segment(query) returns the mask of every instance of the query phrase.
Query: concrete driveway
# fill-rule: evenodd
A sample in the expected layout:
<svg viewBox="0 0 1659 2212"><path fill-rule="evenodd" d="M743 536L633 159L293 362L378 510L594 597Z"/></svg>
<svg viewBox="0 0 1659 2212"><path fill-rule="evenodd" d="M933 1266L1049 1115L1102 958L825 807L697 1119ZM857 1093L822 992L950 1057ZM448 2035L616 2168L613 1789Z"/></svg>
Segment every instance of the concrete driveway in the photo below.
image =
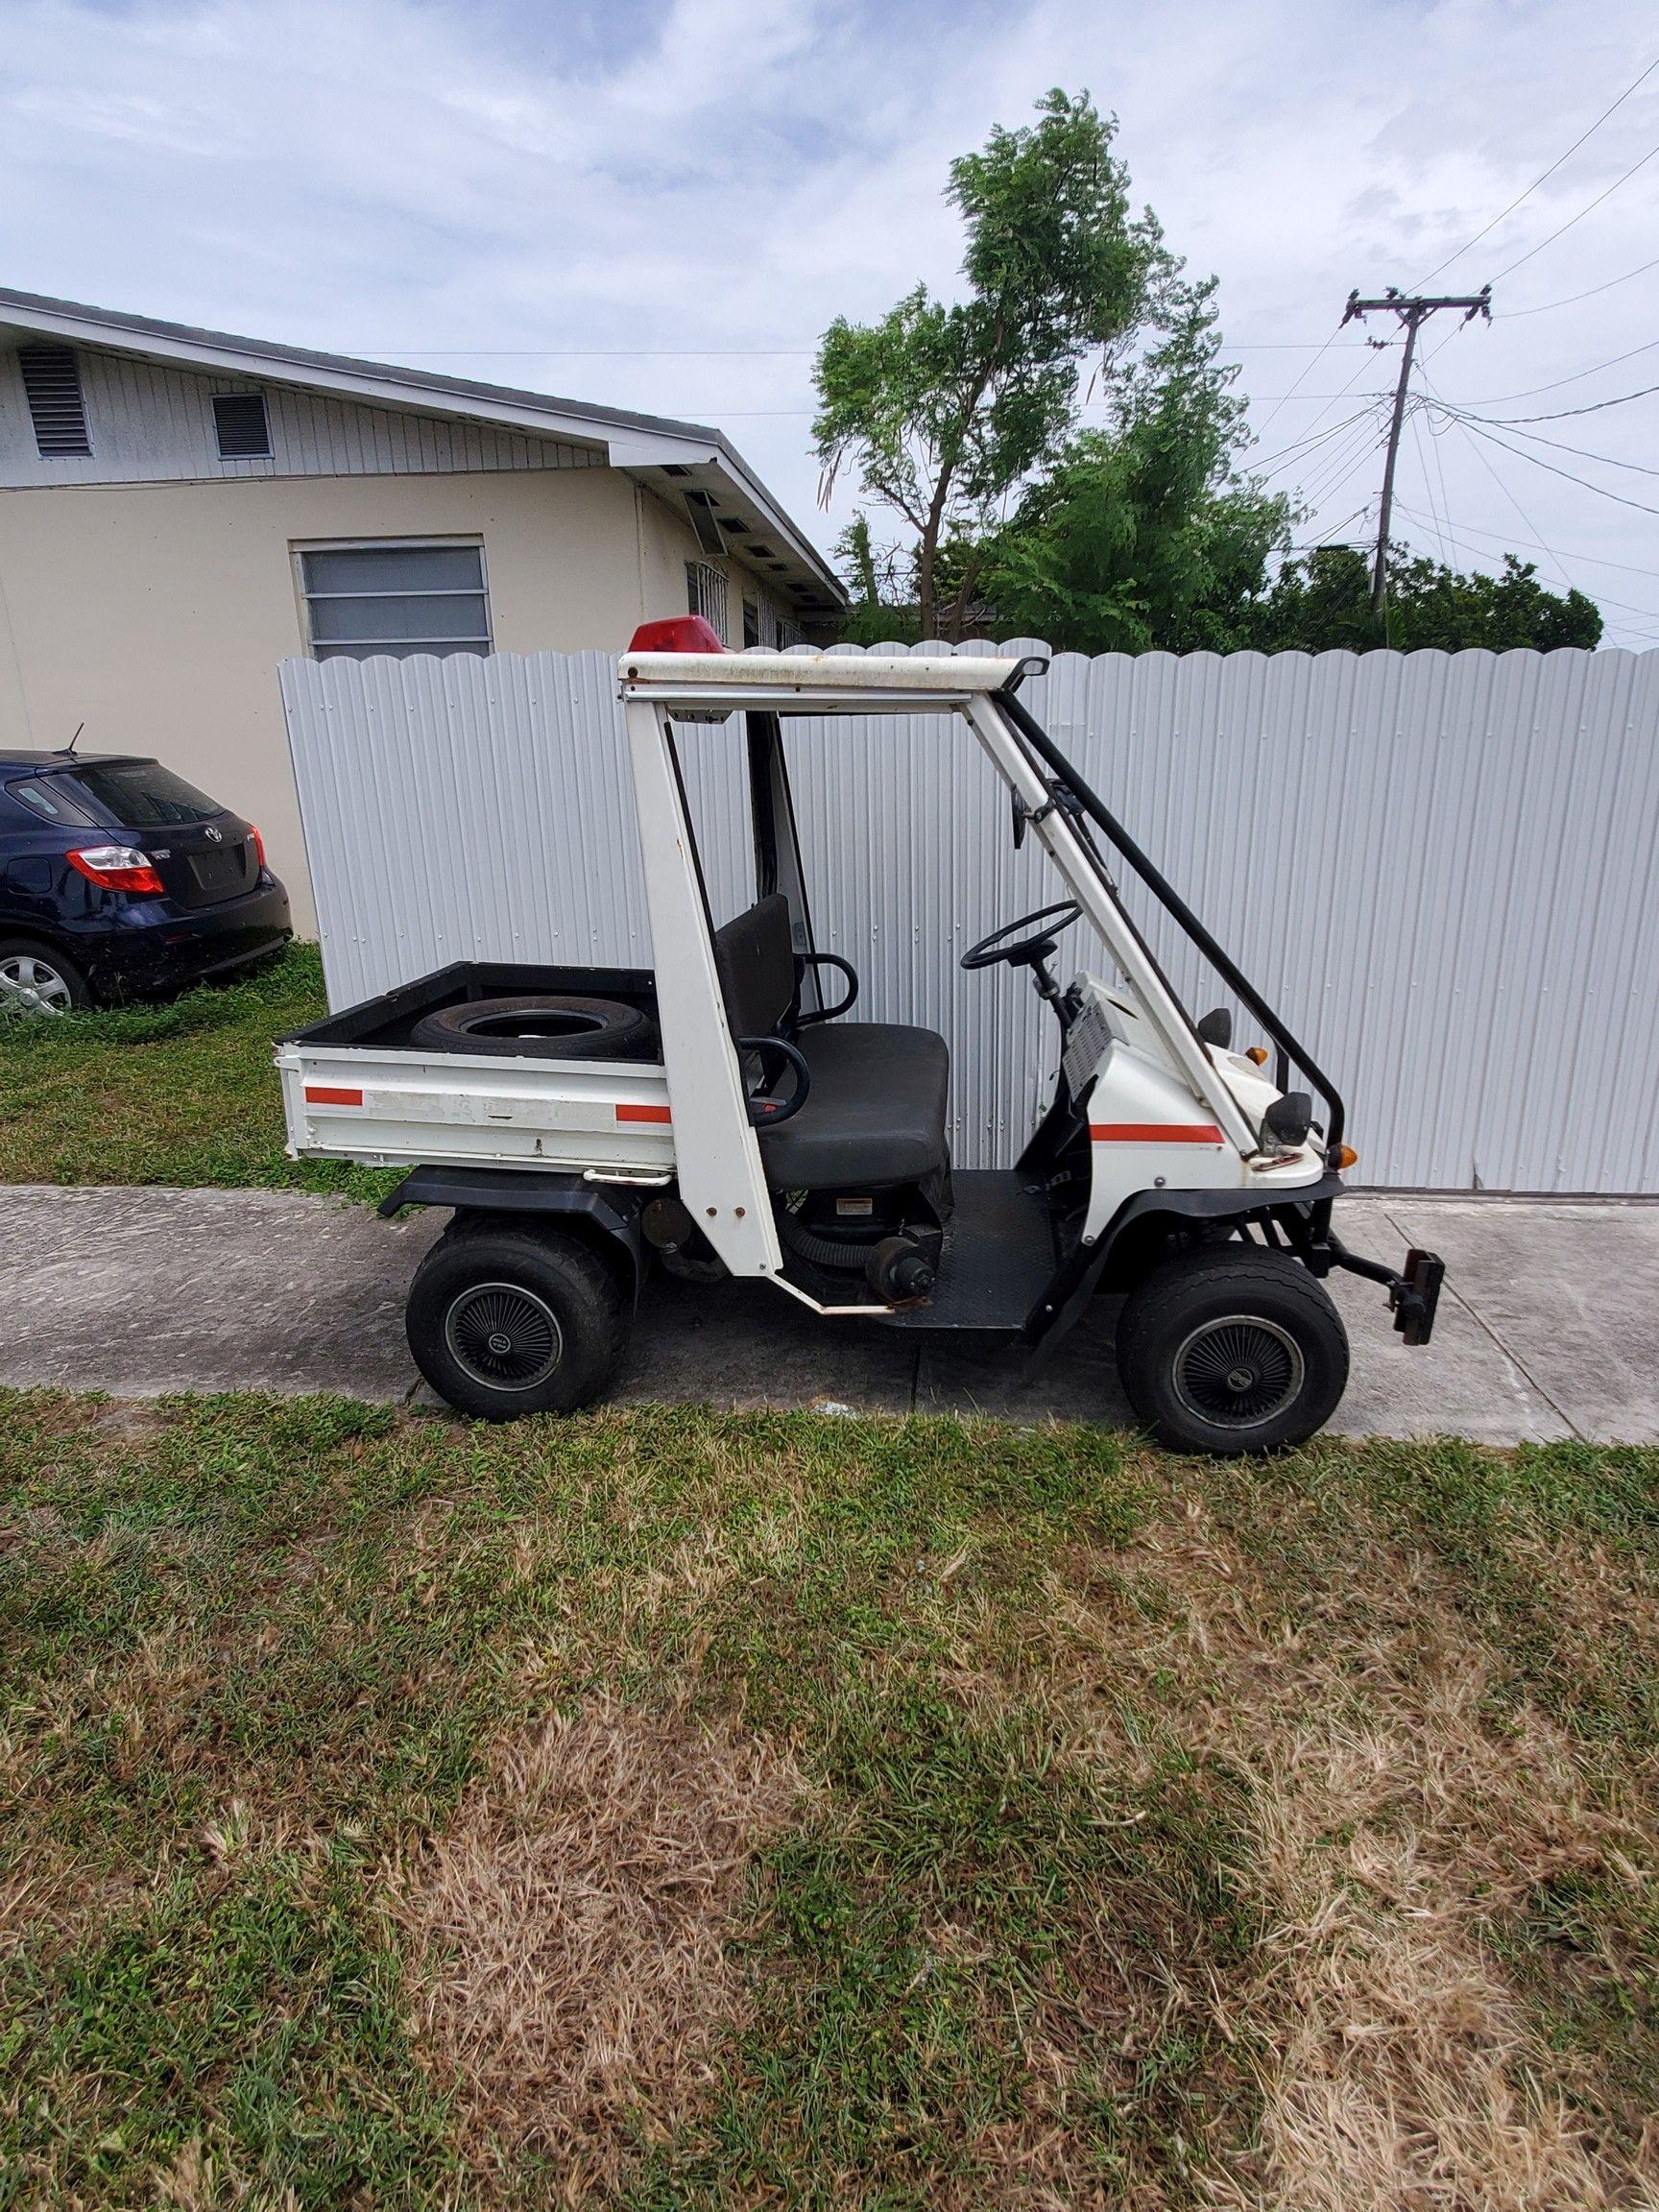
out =
<svg viewBox="0 0 1659 2212"><path fill-rule="evenodd" d="M361 1206L285 1192L0 1187L0 1384L54 1384L131 1395L254 1387L288 1392L326 1390L389 1402L424 1397L402 1339L402 1302L413 1268L446 1216L413 1214L388 1224ZM1353 1381L1332 1428L1343 1433L1407 1437L1452 1432L1493 1443L1575 1436L1602 1441L1659 1442L1659 1204L1399 1197L1346 1200L1342 1233L1359 1252L1393 1260L1410 1243L1437 1248L1449 1264L1434 1343L1407 1352L1393 1332L1382 1292L1352 1276L1332 1279L1354 1343ZM835 1404L861 1409L977 1409L1029 1420L1048 1415L1128 1422L1111 1354L1116 1301L1101 1301L1038 1386L1018 1387L1019 1352L993 1338L920 1338L871 1323L823 1322L762 1286L703 1289L663 1280L648 1287L616 1396L626 1401L683 1400L742 1406Z"/></svg>

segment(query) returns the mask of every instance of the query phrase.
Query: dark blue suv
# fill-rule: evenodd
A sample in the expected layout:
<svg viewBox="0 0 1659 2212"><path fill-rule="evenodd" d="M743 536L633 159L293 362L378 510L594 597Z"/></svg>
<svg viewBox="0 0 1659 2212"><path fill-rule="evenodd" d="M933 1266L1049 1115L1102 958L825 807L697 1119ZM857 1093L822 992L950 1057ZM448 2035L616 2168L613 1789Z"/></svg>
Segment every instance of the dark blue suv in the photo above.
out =
<svg viewBox="0 0 1659 2212"><path fill-rule="evenodd" d="M163 993L279 951L291 934L288 894L267 868L258 830L150 757L0 751L0 1013L60 1013L88 1003Z"/></svg>

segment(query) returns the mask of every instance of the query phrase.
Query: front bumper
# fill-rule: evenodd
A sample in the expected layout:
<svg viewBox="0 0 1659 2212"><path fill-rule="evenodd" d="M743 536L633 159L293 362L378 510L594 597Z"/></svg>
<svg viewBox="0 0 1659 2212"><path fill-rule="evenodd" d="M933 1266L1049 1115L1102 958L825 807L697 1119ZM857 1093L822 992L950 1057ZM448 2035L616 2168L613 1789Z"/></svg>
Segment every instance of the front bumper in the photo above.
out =
<svg viewBox="0 0 1659 2212"><path fill-rule="evenodd" d="M1314 1272L1324 1275L1334 1265L1387 1286L1395 1329L1409 1346L1425 1345L1431 1340L1445 1272L1444 1262L1437 1255L1418 1247L1408 1250L1402 1270L1396 1271L1353 1252L1330 1231L1303 1256Z"/></svg>

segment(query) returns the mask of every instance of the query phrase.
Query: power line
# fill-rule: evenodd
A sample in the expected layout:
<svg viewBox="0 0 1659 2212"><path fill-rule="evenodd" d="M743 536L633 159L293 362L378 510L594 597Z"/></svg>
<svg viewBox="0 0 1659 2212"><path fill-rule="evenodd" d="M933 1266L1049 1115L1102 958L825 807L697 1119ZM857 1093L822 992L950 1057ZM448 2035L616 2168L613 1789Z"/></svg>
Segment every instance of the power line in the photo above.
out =
<svg viewBox="0 0 1659 2212"><path fill-rule="evenodd" d="M1553 243L1620 188L1659 154L1659 145L1655 145L1616 180L1538 244L1498 273L1497 280L1501 280Z"/></svg>
<svg viewBox="0 0 1659 2212"><path fill-rule="evenodd" d="M1508 426L1544 421L1560 421L1623 405L1659 392L1659 383L1625 394L1573 409L1542 413L1528 418L1495 418L1485 419Z"/></svg>
<svg viewBox="0 0 1659 2212"><path fill-rule="evenodd" d="M1325 483L1314 496L1317 504L1323 504L1340 493L1356 474L1369 464L1382 447L1385 440L1379 438L1356 455L1349 466ZM1373 503L1368 498L1366 507Z"/></svg>
<svg viewBox="0 0 1659 2212"><path fill-rule="evenodd" d="M1317 351L1291 385L1289 392L1280 397L1273 406L1272 411L1260 426L1262 434L1270 425L1281 406L1295 394L1325 353L1335 342L1342 326L1340 323L1334 327Z"/></svg>
<svg viewBox="0 0 1659 2212"><path fill-rule="evenodd" d="M1457 531L1448 531L1448 541L1463 558L1478 562L1493 558L1490 554L1467 542L1469 536L1487 537L1494 543L1506 549L1527 541L1512 540L1499 534L1476 530L1464 523ZM1637 607L1611 598L1598 590L1592 595L1599 607L1611 607L1659 625L1659 610ZM1428 526L1430 519L1400 501L1400 512L1421 526ZM1548 551L1548 547L1538 546L1532 549ZM1643 575L1647 571L1634 571Z"/></svg>
<svg viewBox="0 0 1659 2212"><path fill-rule="evenodd" d="M1503 321L1518 319L1574 304L1623 284L1659 266L1658 256L1621 276L1579 293L1552 301L1527 308L1508 311L1498 319Z"/></svg>
<svg viewBox="0 0 1659 2212"><path fill-rule="evenodd" d="M1611 456L1545 437L1535 432L1515 428L1513 434L1527 443L1541 445L1580 457L1637 472L1659 477L1659 468ZM1435 400L1430 402L1451 419L1477 424L1489 421L1465 410Z"/></svg>
<svg viewBox="0 0 1659 2212"><path fill-rule="evenodd" d="M1309 434L1265 456L1253 465L1254 472L1270 477L1318 446L1322 445L1369 415L1370 407L1362 408L1325 430Z"/></svg>
<svg viewBox="0 0 1659 2212"><path fill-rule="evenodd" d="M1563 557L1575 563L1601 565L1659 583L1659 571L1581 551L1566 551ZM1536 538L1518 540L1464 522L1459 525L1462 535L1488 539L1496 545L1507 547L1522 543L1531 550L1551 554L1556 550L1548 542ZM1402 512L1413 513L1402 503Z"/></svg>
<svg viewBox="0 0 1659 2212"><path fill-rule="evenodd" d="M1428 466L1428 457L1423 447L1422 410L1421 406L1411 411L1410 421L1412 436L1422 472L1436 541L1442 562L1447 563L1448 542L1435 504L1434 492Z"/></svg>
<svg viewBox="0 0 1659 2212"><path fill-rule="evenodd" d="M1476 442L1468 424L1458 423L1475 453L1489 476L1519 516L1553 568L1555 573L1570 593L1575 589L1568 577L1554 549L1543 541L1537 526L1523 508L1518 498L1500 476L1482 449ZM1425 371L1425 382L1432 398L1441 404L1438 396Z"/></svg>
<svg viewBox="0 0 1659 2212"><path fill-rule="evenodd" d="M1659 347L1659 340L1645 343L1603 362L1537 387L1507 395L1479 397L1472 403L1478 405L1506 404L1551 391L1599 373L1609 368Z"/></svg>
<svg viewBox="0 0 1659 2212"><path fill-rule="evenodd" d="M424 358L456 359L628 359L815 358L819 349L812 347L644 348L527 347L409 348L402 346L349 346L343 350L360 357L415 360ZM1219 350L1230 353L1263 350L1301 350L1318 353L1326 350L1328 341L1223 342Z"/></svg>
<svg viewBox="0 0 1659 2212"><path fill-rule="evenodd" d="M1462 425L1472 436L1480 438L1516 457L1527 459L1529 463L1619 504L1652 515L1659 515L1659 506L1633 499L1594 483L1543 459L1538 455L1496 438L1486 427L1465 421Z"/></svg>
<svg viewBox="0 0 1659 2212"><path fill-rule="evenodd" d="M1520 517L1525 526L1541 544L1557 576L1570 592L1575 589L1563 568L1558 555L1543 541L1537 526L1522 506L1518 498L1500 476L1470 432L1467 425L1463 425L1473 449L1488 474Z"/></svg>
<svg viewBox="0 0 1659 2212"><path fill-rule="evenodd" d="M1530 185L1461 247L1420 280L1417 288L1421 289L1502 223L1571 157L1659 66L1657 57L1613 102Z"/></svg>

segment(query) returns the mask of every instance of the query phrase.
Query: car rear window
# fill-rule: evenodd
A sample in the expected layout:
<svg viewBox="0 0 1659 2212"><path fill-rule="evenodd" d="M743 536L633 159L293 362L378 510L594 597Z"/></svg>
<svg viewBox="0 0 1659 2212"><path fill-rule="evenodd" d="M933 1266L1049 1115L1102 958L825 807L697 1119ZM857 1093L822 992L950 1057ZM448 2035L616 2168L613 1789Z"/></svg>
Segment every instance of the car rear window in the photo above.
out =
<svg viewBox="0 0 1659 2212"><path fill-rule="evenodd" d="M97 819L86 807L72 783L62 775L14 781L6 786L9 796L48 823L77 828L97 827Z"/></svg>
<svg viewBox="0 0 1659 2212"><path fill-rule="evenodd" d="M76 770L75 780L96 805L120 826L135 828L186 824L207 820L226 812L224 807L157 762L146 761L107 764L88 764Z"/></svg>

